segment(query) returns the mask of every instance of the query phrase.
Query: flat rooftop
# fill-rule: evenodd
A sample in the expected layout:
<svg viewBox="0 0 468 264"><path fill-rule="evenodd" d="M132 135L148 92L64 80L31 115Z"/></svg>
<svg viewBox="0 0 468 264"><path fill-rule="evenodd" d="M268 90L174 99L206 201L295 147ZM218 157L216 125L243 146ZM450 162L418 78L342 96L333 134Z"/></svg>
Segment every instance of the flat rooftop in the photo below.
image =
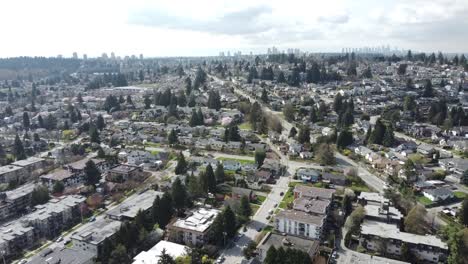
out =
<svg viewBox="0 0 468 264"><path fill-rule="evenodd" d="M1 166L0 169L0 175L2 174L9 173L14 171L23 170L24 168L19 166L11 165L7 165L5 166Z"/></svg>
<svg viewBox="0 0 468 264"><path fill-rule="evenodd" d="M383 219L387 219L387 215L390 219L395 220L399 220L404 217L403 216L399 210L392 206L389 206L388 216L386 210L382 210L381 205L368 204L363 208L365 208L366 214L367 216L383 218Z"/></svg>
<svg viewBox="0 0 468 264"><path fill-rule="evenodd" d="M205 208L201 207L191 211L189 216L184 219L177 219L171 226L177 227L183 229L195 231L203 233L210 227L213 222L215 218L220 212L220 210L216 209L209 208Z"/></svg>
<svg viewBox="0 0 468 264"><path fill-rule="evenodd" d="M329 189L313 187L302 185L298 185L294 188L294 192L299 194L300 197L306 197L315 198L315 197L323 199L332 199L333 195L336 191L333 189Z"/></svg>
<svg viewBox="0 0 468 264"><path fill-rule="evenodd" d="M7 200L11 200L12 201L25 196L31 194L36 186L36 184L32 183L27 183L15 189L8 191L5 192L6 196L7 196Z"/></svg>
<svg viewBox="0 0 468 264"><path fill-rule="evenodd" d="M361 226L361 235L372 235L385 238L398 240L413 244L419 244L431 246L440 248L444 249L448 249L447 244L437 237L433 235L419 235L405 232L401 232L397 226L392 224L388 224L380 222L372 221L365 220Z"/></svg>
<svg viewBox="0 0 468 264"><path fill-rule="evenodd" d="M154 201L157 196L161 197L164 193L152 190L148 190L144 192L137 195L134 195L127 199L123 202L114 208L106 212L106 214L112 217L120 219L123 217L130 218L134 218L140 210L145 211L152 207Z"/></svg>
<svg viewBox="0 0 468 264"><path fill-rule="evenodd" d="M10 164L22 167L25 167L36 163L43 162L44 160L43 158L33 157L29 157L29 158L22 160L16 161Z"/></svg>
<svg viewBox="0 0 468 264"><path fill-rule="evenodd" d="M276 216L276 218L283 218L292 220L297 221L302 223L306 223L315 225L320 226L323 224L325 216L312 215L305 212L300 211L296 210L284 210L279 212Z"/></svg>
<svg viewBox="0 0 468 264"><path fill-rule="evenodd" d="M372 256L367 254L359 253L351 250L347 250L348 253L343 260L340 260L340 263L353 264L409 264L409 262L405 262L386 258L376 256Z"/></svg>
<svg viewBox="0 0 468 264"><path fill-rule="evenodd" d="M322 214L326 214L326 211L329 206L331 202L328 200L323 200L311 199L303 197L294 200L293 205L293 209L309 213Z"/></svg>
<svg viewBox="0 0 468 264"><path fill-rule="evenodd" d="M120 221L109 219L111 218L97 218L95 222L92 223L76 233L71 237L73 240L84 241L96 245L100 243L105 239L112 236L120 229L121 223Z"/></svg>
<svg viewBox="0 0 468 264"><path fill-rule="evenodd" d="M57 248L50 249L52 248L47 248L43 250L38 254L27 262L29 264L42 264L46 263L53 264L79 264L90 263L94 262L93 260L94 256L85 251L77 249L71 248Z"/></svg>
<svg viewBox="0 0 468 264"><path fill-rule="evenodd" d="M134 257L132 264L158 264L161 255L163 250L168 254L174 258L174 259L185 254L189 248L186 246L171 242L163 240L157 243L157 244L147 251L142 251L141 253Z"/></svg>
<svg viewBox="0 0 468 264"><path fill-rule="evenodd" d="M23 220L29 221L44 220L50 217L54 214L63 212L67 210L72 207L84 202L86 199L85 197L78 195L70 195L60 199L58 198L49 200L46 204L34 206L36 210L22 217Z"/></svg>
<svg viewBox="0 0 468 264"><path fill-rule="evenodd" d="M59 170L58 170L48 174L40 176L41 179L45 179L57 181L61 181L68 178L72 177L74 174L67 170L61 169Z"/></svg>

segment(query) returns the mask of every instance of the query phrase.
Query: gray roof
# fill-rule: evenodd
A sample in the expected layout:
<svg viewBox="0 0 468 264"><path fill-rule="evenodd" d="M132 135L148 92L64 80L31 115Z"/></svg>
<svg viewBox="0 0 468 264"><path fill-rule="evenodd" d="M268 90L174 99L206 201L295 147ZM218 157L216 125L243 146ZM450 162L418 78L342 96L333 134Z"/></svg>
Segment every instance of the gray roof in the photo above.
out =
<svg viewBox="0 0 468 264"><path fill-rule="evenodd" d="M54 264L82 264L91 263L94 256L88 252L82 250L71 248L56 248L52 249L48 248L39 253L28 262L28 264L41 264L45 263Z"/></svg>
<svg viewBox="0 0 468 264"><path fill-rule="evenodd" d="M326 211L331 202L328 200L318 200L301 197L295 200L294 199L293 209L309 213L320 214L326 214Z"/></svg>
<svg viewBox="0 0 468 264"><path fill-rule="evenodd" d="M325 216L312 215L305 212L300 211L296 210L284 210L279 212L276 216L277 220L279 218L283 218L288 219L307 224L312 224L317 226L321 226L324 222L325 218Z"/></svg>
<svg viewBox="0 0 468 264"><path fill-rule="evenodd" d="M446 188L437 188L433 189L427 189L423 191L433 196L439 197L442 196L452 195L453 193L452 191Z"/></svg>
<svg viewBox="0 0 468 264"><path fill-rule="evenodd" d="M301 197L317 198L328 199L332 199L333 195L336 191L332 189L328 189L313 187L302 185L297 185L293 191L299 193L300 198Z"/></svg>
<svg viewBox="0 0 468 264"><path fill-rule="evenodd" d="M121 225L121 221L114 220L107 218L99 218L94 222L83 229L79 231L71 237L73 240L84 241L95 245L99 244L107 238L113 236L119 229Z"/></svg>
<svg viewBox="0 0 468 264"><path fill-rule="evenodd" d="M314 256L318 252L320 244L318 240L313 240L305 239L293 236L268 233L262 241L261 241L257 247L258 248L266 252L272 245L276 248L282 247L286 249L286 248L290 247L296 249L306 252L311 256Z"/></svg>
<svg viewBox="0 0 468 264"><path fill-rule="evenodd" d="M14 165L18 166L23 167L40 162L43 162L44 160L44 159L36 157L30 157L26 159L13 162L12 165Z"/></svg>
<svg viewBox="0 0 468 264"><path fill-rule="evenodd" d="M448 249L447 244L437 237L432 235L419 235L410 233L402 232L399 229L396 225L373 221L364 220L362 224L361 233L363 235L371 235L389 239L393 239L409 243L418 245L418 244L431 246L436 247L443 249Z"/></svg>
<svg viewBox="0 0 468 264"><path fill-rule="evenodd" d="M124 218L122 217L133 219L137 214L139 210L145 211L152 207L154 201L157 196L162 196L164 193L152 190L148 190L144 192L137 195L134 195L127 199L123 202L106 213L109 216L119 219Z"/></svg>

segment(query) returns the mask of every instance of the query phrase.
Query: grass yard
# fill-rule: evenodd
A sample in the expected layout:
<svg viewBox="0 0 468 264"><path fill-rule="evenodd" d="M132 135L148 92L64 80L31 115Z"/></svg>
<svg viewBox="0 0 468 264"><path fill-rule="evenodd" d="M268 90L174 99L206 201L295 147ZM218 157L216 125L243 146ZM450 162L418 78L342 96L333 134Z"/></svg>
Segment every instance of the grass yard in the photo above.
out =
<svg viewBox="0 0 468 264"><path fill-rule="evenodd" d="M465 199L463 198L467 197L467 193L460 191L455 191L454 194L455 197L459 199Z"/></svg>
<svg viewBox="0 0 468 264"><path fill-rule="evenodd" d="M243 165L248 164L253 164L256 162L253 160L244 159L240 159L225 157L218 157L217 159L221 161L231 160L232 161L236 161Z"/></svg>
<svg viewBox="0 0 468 264"><path fill-rule="evenodd" d="M252 130L252 126L251 126L250 122L245 122L239 125L239 129L244 130Z"/></svg>
<svg viewBox="0 0 468 264"><path fill-rule="evenodd" d="M294 197L293 188L289 188L289 189L284 195L283 199L280 203L279 206L279 208L286 209L288 205L294 201Z"/></svg>
<svg viewBox="0 0 468 264"><path fill-rule="evenodd" d="M260 205L251 203L250 206L251 204L252 211L252 215L255 215L258 210L260 207Z"/></svg>
<svg viewBox="0 0 468 264"><path fill-rule="evenodd" d="M433 204L433 202L428 198L424 196L421 196L417 197L418 202L419 202L425 206L429 206Z"/></svg>
<svg viewBox="0 0 468 264"><path fill-rule="evenodd" d="M256 199L255 203L260 205L264 203L263 202L266 200L266 196L259 195L255 196L257 197L257 201Z"/></svg>

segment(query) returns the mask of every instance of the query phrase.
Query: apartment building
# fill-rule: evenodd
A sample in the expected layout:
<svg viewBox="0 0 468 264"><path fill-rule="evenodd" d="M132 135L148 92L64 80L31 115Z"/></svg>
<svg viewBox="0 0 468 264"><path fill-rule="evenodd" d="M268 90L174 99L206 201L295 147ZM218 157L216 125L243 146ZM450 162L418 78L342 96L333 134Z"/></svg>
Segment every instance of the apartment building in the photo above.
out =
<svg viewBox="0 0 468 264"><path fill-rule="evenodd" d="M207 236L213 222L216 217L221 211L217 209L207 208L202 207L193 210L188 213L186 217L182 219L180 218L174 220L167 226L167 230L169 234L169 240L176 243L180 243L188 245L204 245L207 241Z"/></svg>
<svg viewBox="0 0 468 264"><path fill-rule="evenodd" d="M322 230L325 222L325 216L321 215L315 215L309 214L305 212L296 210L283 210L276 215L275 220L275 227L277 231L291 235L312 239L320 240L322 234Z"/></svg>
<svg viewBox="0 0 468 264"><path fill-rule="evenodd" d="M30 206L31 202L31 195L35 187L35 183L28 183L17 188L6 192L0 193L0 222L8 219L14 217L23 212Z"/></svg>

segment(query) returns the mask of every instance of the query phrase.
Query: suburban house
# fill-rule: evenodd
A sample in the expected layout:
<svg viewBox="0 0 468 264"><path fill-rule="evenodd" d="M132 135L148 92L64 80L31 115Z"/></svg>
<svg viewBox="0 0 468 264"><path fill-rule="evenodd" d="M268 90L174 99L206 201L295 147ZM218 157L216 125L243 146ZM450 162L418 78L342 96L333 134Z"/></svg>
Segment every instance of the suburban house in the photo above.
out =
<svg viewBox="0 0 468 264"><path fill-rule="evenodd" d="M346 176L343 174L325 173L323 173L321 177L324 182L327 182L333 184L342 186L346 185Z"/></svg>
<svg viewBox="0 0 468 264"><path fill-rule="evenodd" d="M429 199L434 202L439 202L444 201L448 199L450 199L454 197L454 195L452 191L446 188L436 188L432 189L427 189L423 190L423 195Z"/></svg>
<svg viewBox="0 0 468 264"><path fill-rule="evenodd" d="M232 187L232 198L236 199L240 199L244 196L248 197L249 201L255 201L257 198L253 190L245 188L236 187Z"/></svg>
<svg viewBox="0 0 468 264"><path fill-rule="evenodd" d="M320 176L320 172L317 171L313 169L305 168L301 168L297 170L296 173L297 178L305 182L316 182L319 180Z"/></svg>
<svg viewBox="0 0 468 264"><path fill-rule="evenodd" d="M223 160L222 165L225 170L236 171L241 169L241 163L239 161L233 160Z"/></svg>
<svg viewBox="0 0 468 264"><path fill-rule="evenodd" d="M161 240L149 250L141 252L133 258L132 264L158 264L162 254L164 253L170 255L174 259L182 256L188 252L189 248L186 246L175 243L169 241Z"/></svg>

